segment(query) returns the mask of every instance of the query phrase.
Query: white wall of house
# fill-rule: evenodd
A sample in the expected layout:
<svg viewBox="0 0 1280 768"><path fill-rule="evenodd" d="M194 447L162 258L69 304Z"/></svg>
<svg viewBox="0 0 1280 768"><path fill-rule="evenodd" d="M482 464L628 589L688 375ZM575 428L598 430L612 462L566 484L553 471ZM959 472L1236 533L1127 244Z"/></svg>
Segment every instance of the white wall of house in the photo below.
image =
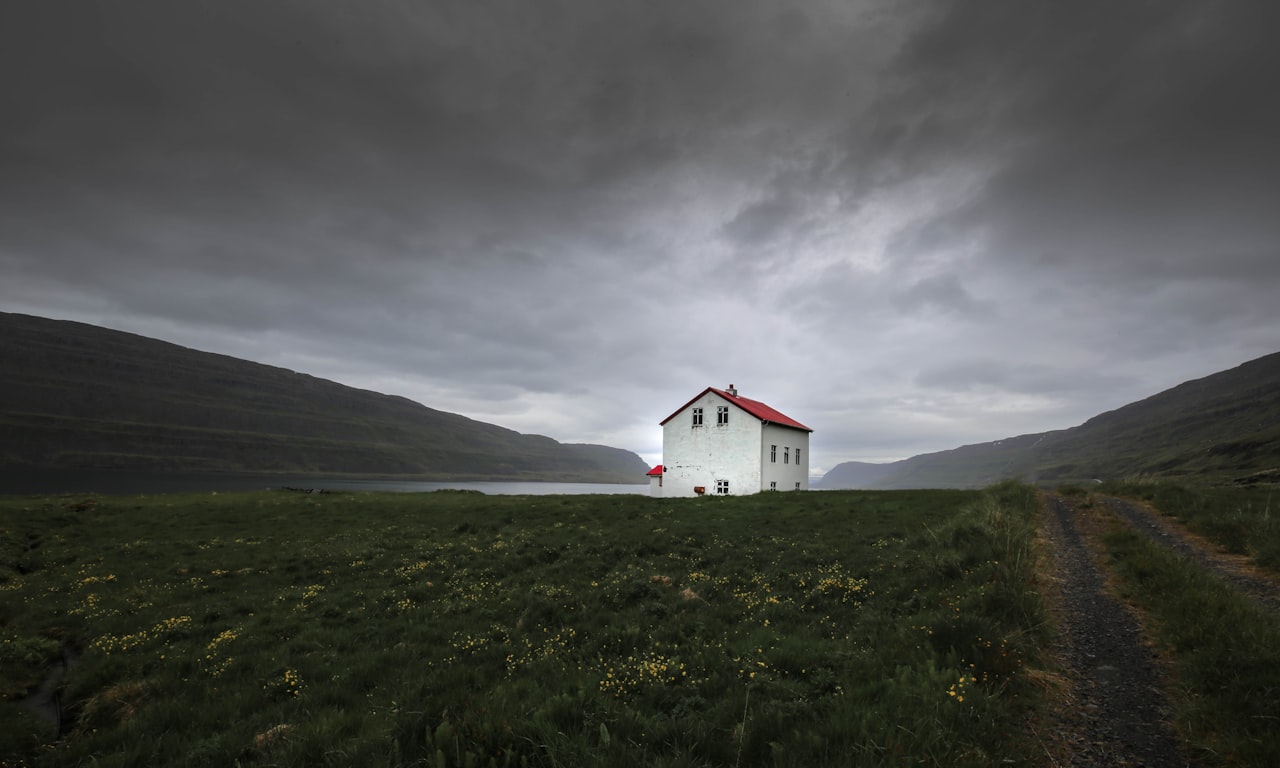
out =
<svg viewBox="0 0 1280 768"><path fill-rule="evenodd" d="M775 489L781 491L808 490L809 435L806 431L770 423L764 424L760 438L761 482L761 490Z"/></svg>
<svg viewBox="0 0 1280 768"><path fill-rule="evenodd" d="M717 481L727 481L729 494L736 495L758 492L761 488L761 470L760 451L762 422L713 392L707 392L669 420L664 426L663 447L664 475L662 493L663 497L694 496L696 487L704 487L706 495L716 495ZM717 424L717 408L728 406L728 424ZM693 410L700 407L703 413L702 426L693 426Z"/></svg>

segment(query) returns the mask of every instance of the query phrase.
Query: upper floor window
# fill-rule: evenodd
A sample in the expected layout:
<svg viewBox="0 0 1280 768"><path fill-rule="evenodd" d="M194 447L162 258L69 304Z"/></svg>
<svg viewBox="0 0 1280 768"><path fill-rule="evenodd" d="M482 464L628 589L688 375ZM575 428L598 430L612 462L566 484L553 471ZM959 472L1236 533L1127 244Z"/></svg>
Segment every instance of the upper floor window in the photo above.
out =
<svg viewBox="0 0 1280 768"><path fill-rule="evenodd" d="M795 463L800 466L801 463L801 449L797 448L795 452Z"/></svg>
<svg viewBox="0 0 1280 768"><path fill-rule="evenodd" d="M716 494L726 495L729 494L729 480L716 480Z"/></svg>
<svg viewBox="0 0 1280 768"><path fill-rule="evenodd" d="M777 445L771 445L770 455L770 459L771 463L776 463L777 457Z"/></svg>
<svg viewBox="0 0 1280 768"><path fill-rule="evenodd" d="M788 464L790 457L790 451L789 447L784 447L784 454L783 452L784 460L783 464Z"/></svg>
<svg viewBox="0 0 1280 768"><path fill-rule="evenodd" d="M696 407L692 409L692 426L697 427L703 425L703 409L700 407Z"/></svg>
<svg viewBox="0 0 1280 768"><path fill-rule="evenodd" d="M728 406L718 406L717 411L717 425L725 425L728 423L729 411Z"/></svg>

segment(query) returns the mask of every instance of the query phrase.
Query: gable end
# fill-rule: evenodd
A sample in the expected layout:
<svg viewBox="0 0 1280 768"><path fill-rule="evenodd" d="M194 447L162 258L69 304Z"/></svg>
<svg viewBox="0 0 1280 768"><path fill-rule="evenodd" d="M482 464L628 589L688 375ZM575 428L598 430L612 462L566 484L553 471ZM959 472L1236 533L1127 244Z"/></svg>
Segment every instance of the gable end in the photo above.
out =
<svg viewBox="0 0 1280 768"><path fill-rule="evenodd" d="M772 424L812 433L812 429L789 417L764 403L712 387L708 387L661 421L660 425L664 426L670 421L699 399L709 393L713 393L765 424Z"/></svg>

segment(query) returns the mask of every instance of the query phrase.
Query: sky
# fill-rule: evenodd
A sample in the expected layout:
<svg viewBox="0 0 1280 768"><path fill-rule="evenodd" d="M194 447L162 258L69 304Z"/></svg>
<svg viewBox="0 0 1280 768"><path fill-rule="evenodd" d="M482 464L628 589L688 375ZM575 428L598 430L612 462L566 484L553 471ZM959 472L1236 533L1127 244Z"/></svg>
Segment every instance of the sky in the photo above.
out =
<svg viewBox="0 0 1280 768"><path fill-rule="evenodd" d="M433 2L229 0L196 3L43 1L0 4L0 310L87 322L328 378L562 442L611 444L660 462L663 419L708 386L734 386L811 427L811 474L845 461L883 461L1062 427L1280 349L1280 2L1152 2L823 2L539 0Z"/></svg>

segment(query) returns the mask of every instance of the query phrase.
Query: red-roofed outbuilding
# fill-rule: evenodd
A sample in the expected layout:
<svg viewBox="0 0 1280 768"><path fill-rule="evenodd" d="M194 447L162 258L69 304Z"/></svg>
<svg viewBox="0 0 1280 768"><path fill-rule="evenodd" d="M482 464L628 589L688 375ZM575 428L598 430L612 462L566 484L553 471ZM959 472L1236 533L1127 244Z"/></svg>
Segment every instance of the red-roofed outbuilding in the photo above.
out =
<svg viewBox="0 0 1280 768"><path fill-rule="evenodd" d="M663 485L663 464L657 464L646 474L650 482L650 492L652 496L661 496Z"/></svg>

